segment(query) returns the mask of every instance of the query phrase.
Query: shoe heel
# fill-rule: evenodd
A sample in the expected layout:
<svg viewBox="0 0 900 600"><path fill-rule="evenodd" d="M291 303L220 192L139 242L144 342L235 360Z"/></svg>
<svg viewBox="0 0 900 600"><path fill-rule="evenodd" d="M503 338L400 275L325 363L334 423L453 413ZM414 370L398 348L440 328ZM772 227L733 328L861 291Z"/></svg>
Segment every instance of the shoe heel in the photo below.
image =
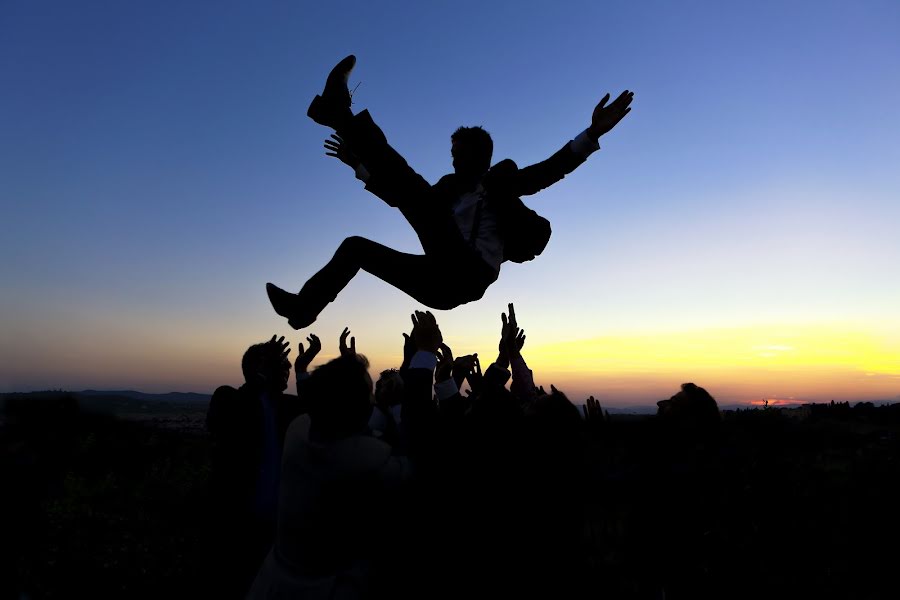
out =
<svg viewBox="0 0 900 600"><path fill-rule="evenodd" d="M308 108L307 115L309 117L318 124L327 126L327 118L326 114L327 112L325 104L320 95L316 95Z"/></svg>

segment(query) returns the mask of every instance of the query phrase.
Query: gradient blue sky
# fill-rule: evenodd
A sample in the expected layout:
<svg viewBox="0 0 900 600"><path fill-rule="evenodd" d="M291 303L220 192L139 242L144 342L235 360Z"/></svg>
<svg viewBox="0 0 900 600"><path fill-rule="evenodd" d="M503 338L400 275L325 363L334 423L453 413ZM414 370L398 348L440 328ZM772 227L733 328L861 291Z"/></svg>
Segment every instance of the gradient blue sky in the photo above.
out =
<svg viewBox="0 0 900 600"><path fill-rule="evenodd" d="M459 124L483 124L495 138L495 161L510 156L522 166L546 157L587 126L593 106L605 92L636 91L633 112L601 142L603 148L572 176L529 202L553 223L554 235L544 255L528 265L508 264L482 301L437 315L455 352L493 355L501 310L513 300L529 337L525 353L539 380L618 405L667 397L681 381L695 380L724 401L772 396L808 399L897 397L900 392L900 7L896 2L342 2L313 7L307 2L0 2L0 199L3 214L0 313L0 391L86 387L209 392L221 383L238 384L242 349L276 332L301 340L267 305L264 282L298 289L348 235L362 235L405 251L420 251L401 216L366 193L345 166L322 153L327 130L306 119L305 109L333 64L349 52L357 55L355 108L369 108L396 146L429 181L450 171L449 135ZM323 359L335 353L338 332L348 324L377 369L395 365L414 302L372 277L361 274L311 329L327 341Z"/></svg>

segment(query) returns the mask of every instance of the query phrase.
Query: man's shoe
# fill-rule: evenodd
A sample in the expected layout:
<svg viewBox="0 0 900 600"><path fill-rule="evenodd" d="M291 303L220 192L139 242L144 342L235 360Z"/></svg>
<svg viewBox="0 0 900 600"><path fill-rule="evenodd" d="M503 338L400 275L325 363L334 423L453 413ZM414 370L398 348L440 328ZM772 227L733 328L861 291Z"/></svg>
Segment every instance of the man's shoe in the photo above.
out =
<svg viewBox="0 0 900 600"><path fill-rule="evenodd" d="M321 95L317 95L309 106L307 115L319 124L336 129L340 121L352 115L350 111L351 97L347 84L350 73L355 65L356 59L355 55L349 55L337 64L327 77L324 90Z"/></svg>
<svg viewBox="0 0 900 600"><path fill-rule="evenodd" d="M316 315L310 316L304 314L303 306L298 294L292 294L278 287L271 283L267 283L266 286L267 295L276 313L288 319L288 323L293 329L297 330L310 326L316 319Z"/></svg>

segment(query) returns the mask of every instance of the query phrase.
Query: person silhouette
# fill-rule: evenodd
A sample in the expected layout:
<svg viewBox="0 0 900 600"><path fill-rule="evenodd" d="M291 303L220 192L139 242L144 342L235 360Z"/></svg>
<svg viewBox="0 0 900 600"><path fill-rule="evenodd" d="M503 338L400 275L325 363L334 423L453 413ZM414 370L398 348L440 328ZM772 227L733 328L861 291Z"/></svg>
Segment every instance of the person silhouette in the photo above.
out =
<svg viewBox="0 0 900 600"><path fill-rule="evenodd" d="M274 538L283 443L290 423L308 409L298 397L285 393L291 370L289 342L273 335L269 341L250 346L243 355L241 365L245 383L237 389L227 385L218 387L211 398L206 421L211 443L210 487L211 501L208 517L211 525L207 568L216 575L209 580L213 588L212 597L243 597ZM307 359L307 353L301 352L299 363Z"/></svg>
<svg viewBox="0 0 900 600"><path fill-rule="evenodd" d="M334 129L337 135L326 141L326 153L352 166L369 191L400 211L417 234L425 254L403 253L357 235L344 239L330 261L307 281L296 295L267 282L267 293L274 310L296 330L309 326L361 269L385 281L428 307L448 310L479 299L497 278L503 261L526 262L541 253L549 240L551 229L548 221L524 205L519 197L531 195L559 181L585 161L590 154L599 149L598 138L612 129L630 110L633 93L626 90L608 105L609 93L595 107L589 127L546 160L521 169L509 158L491 166L493 143L489 133L480 127L460 127L450 136L454 171L432 186L393 149L366 109L353 115L347 81L357 59L352 54L338 63L330 72L322 94L314 99L306 113L317 123Z"/></svg>

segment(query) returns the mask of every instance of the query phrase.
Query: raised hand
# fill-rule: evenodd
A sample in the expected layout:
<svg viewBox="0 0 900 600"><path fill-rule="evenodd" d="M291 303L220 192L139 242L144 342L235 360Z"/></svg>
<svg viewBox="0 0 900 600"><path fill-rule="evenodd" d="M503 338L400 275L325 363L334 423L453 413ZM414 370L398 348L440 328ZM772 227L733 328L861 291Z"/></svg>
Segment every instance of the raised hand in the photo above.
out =
<svg viewBox="0 0 900 600"><path fill-rule="evenodd" d="M481 392L483 385L483 375L479 359L477 354L473 354L474 360L473 367L467 376L467 378L470 388L470 395L477 395Z"/></svg>
<svg viewBox="0 0 900 600"><path fill-rule="evenodd" d="M421 351L426 351L435 354L443 341L442 335L434 316L430 311L416 311L412 316L413 326L413 337L415 341L417 349Z"/></svg>
<svg viewBox="0 0 900 600"><path fill-rule="evenodd" d="M515 344L516 352L520 352L524 346L525 341L526 337L525 334L524 329L520 329L517 334L515 338Z"/></svg>
<svg viewBox="0 0 900 600"><path fill-rule="evenodd" d="M605 420L604 414L600 403L591 396L590 396L583 407L583 411L586 422L593 427L597 427L603 424Z"/></svg>
<svg viewBox="0 0 900 600"><path fill-rule="evenodd" d="M347 338L350 334L349 328L345 327L339 339L339 350L341 356L355 356L356 354L355 337L350 337L350 347L347 346Z"/></svg>
<svg viewBox="0 0 900 600"><path fill-rule="evenodd" d="M456 382L458 388L461 388L466 379L474 368L477 360L477 354L460 356L454 360L452 370L452 377Z"/></svg>
<svg viewBox="0 0 900 600"><path fill-rule="evenodd" d="M508 303L509 317L505 333L503 339L506 345L506 351L507 355L510 359L519 355L522 348L525 342L525 334L524 329L519 329L518 326L513 303Z"/></svg>
<svg viewBox="0 0 900 600"><path fill-rule="evenodd" d="M525 339L524 330L520 330L518 327L513 303L508 303L509 316L507 319L507 313L501 313L502 328L501 329L501 338L498 347L498 355L497 364L505 368L509 366L509 362L511 358L517 356L523 345Z"/></svg>
<svg viewBox="0 0 900 600"><path fill-rule="evenodd" d="M591 124L588 130L588 134L595 140L609 131L630 112L631 108L629 106L635 93L625 90L612 103L607 106L606 104L610 97L607 93L593 111Z"/></svg>
<svg viewBox="0 0 900 600"><path fill-rule="evenodd" d="M271 340L267 341L267 345L271 358L286 359L289 352L290 354L289 341L285 341L285 337L282 336L276 340L276 335L273 335Z"/></svg>
<svg viewBox="0 0 900 600"><path fill-rule="evenodd" d="M496 362L500 367L507 368L509 365L509 358L507 341L507 337L509 329L509 324L506 313L501 313L501 321L502 323L500 340L498 346L498 356Z"/></svg>
<svg viewBox="0 0 900 600"><path fill-rule="evenodd" d="M437 356L438 360L435 375L435 381L438 382L450 379L452 372L454 361L451 348L445 344L441 342Z"/></svg>
<svg viewBox="0 0 900 600"><path fill-rule="evenodd" d="M408 368L411 361L417 350L415 340L413 336L414 330L409 334L403 333L404 340L403 353L403 362L401 366L401 370Z"/></svg>
<svg viewBox="0 0 900 600"><path fill-rule="evenodd" d="M315 357L320 351L322 346L318 337L314 334L310 334L307 338L309 345L308 349L304 349L304 345L302 342L298 344L298 355L294 363L295 373L301 373L306 372L309 366Z"/></svg>
<svg viewBox="0 0 900 600"><path fill-rule="evenodd" d="M362 163L350 150L348 146L341 137L336 134L332 134L330 140L326 139L323 144L326 150L326 155L338 158L342 162L355 169Z"/></svg>

